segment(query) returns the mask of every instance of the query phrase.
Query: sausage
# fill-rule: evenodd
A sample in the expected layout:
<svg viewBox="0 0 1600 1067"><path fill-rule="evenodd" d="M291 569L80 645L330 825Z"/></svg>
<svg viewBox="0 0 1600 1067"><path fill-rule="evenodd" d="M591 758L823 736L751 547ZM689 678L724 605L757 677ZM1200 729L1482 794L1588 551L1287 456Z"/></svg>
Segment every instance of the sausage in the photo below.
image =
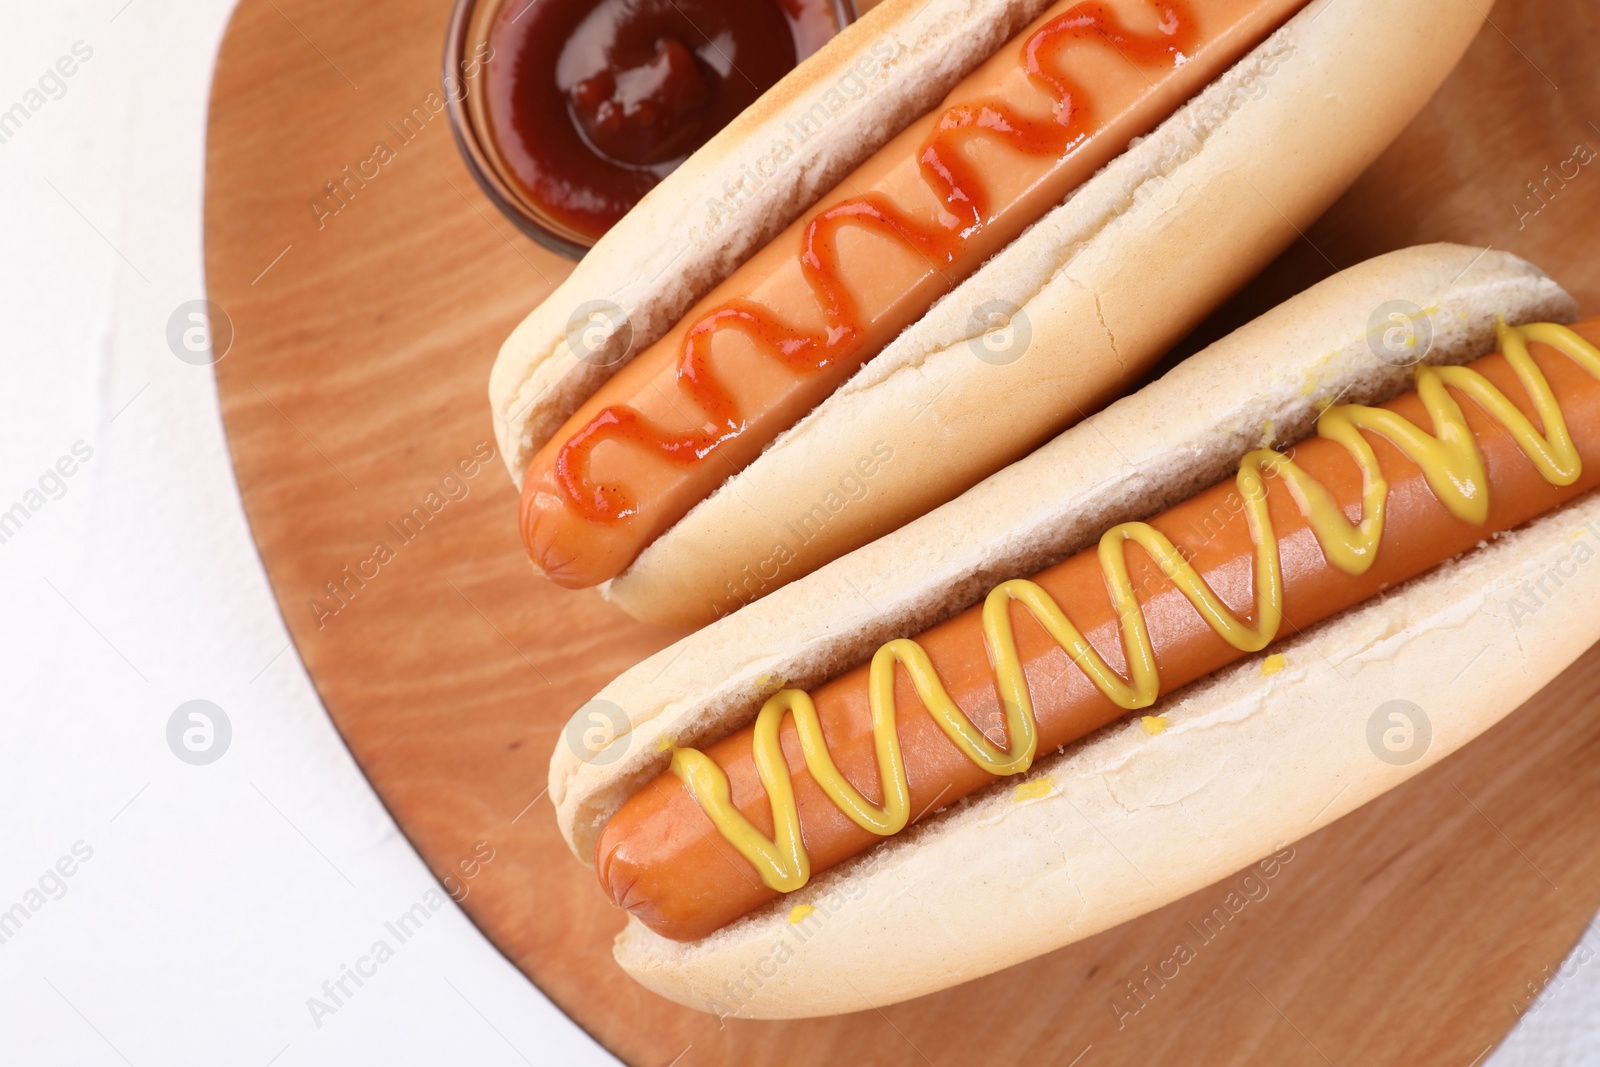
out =
<svg viewBox="0 0 1600 1067"><path fill-rule="evenodd" d="M1600 485L1600 380L1554 349L1535 342L1528 350L1555 392L1582 465L1574 482L1560 486L1547 481L1500 423L1454 387L1450 389L1483 456L1488 503L1485 522L1458 519L1433 492L1422 469L1386 438L1362 429L1388 485L1386 518L1371 568L1357 577L1330 564L1283 479L1267 478L1265 499L1282 561L1283 636L1292 635ZM596 870L611 898L659 934L682 941L701 938L778 895L714 827L684 784L666 772L631 797L609 821L596 843ZM1247 619L1254 610L1254 547L1238 487L1230 479L1149 521L1168 536L1235 616ZM1029 612L1011 609L1014 632L1037 723L1038 753L1049 753L1127 714L1098 690ZM1222 639L1145 552L1128 551L1128 572L1148 625L1162 692L1170 692L1245 655ZM923 817L996 780L956 749L924 707L902 669L894 680L899 733L914 818ZM993 739L1004 737L1003 716L981 624L980 605L918 636L954 702ZM863 664L812 692L830 755L844 776L874 803L882 803L867 696L868 668ZM1096 550L1091 547L1033 578L1066 611L1098 653L1121 674L1127 674L1121 632ZM864 851L880 839L852 822L828 799L806 768L792 717L785 717L779 733L813 873ZM732 803L765 835L773 834L773 813L752 761L752 728L748 727L703 749L730 779ZM1351 522L1362 518L1362 474L1343 444L1318 436L1292 449L1293 462L1326 488ZM1531 400L1504 355L1496 353L1471 364L1541 428ZM1431 432L1424 404L1415 390L1381 406ZM1572 327L1585 340L1600 343L1600 317Z"/></svg>
<svg viewBox="0 0 1600 1067"><path fill-rule="evenodd" d="M898 135L688 312L681 321L591 396L533 458L524 476L520 525L530 559L549 579L568 587L587 587L617 576L649 544L817 404L958 282L1267 35L1306 0L1063 0L959 83L942 104Z"/></svg>

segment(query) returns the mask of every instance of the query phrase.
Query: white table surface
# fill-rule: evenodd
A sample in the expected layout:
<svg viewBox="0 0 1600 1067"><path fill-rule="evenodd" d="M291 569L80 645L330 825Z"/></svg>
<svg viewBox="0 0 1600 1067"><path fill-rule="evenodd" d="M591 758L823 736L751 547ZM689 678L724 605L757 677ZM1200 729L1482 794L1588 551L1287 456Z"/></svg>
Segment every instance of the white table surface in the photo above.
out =
<svg viewBox="0 0 1600 1067"><path fill-rule="evenodd" d="M202 296L201 192L205 114L212 66L232 0L0 0L0 112L12 106L78 41L93 54L0 147L0 329L5 380L0 396L0 512L10 508L76 443L93 454L0 546L0 812L0 937L7 908L39 902L0 945L0 1064L17 1065L557 1064L614 1063L497 952L446 896L383 808L339 739L289 642L247 527L228 459L211 369L177 360L166 343L166 321L180 303ZM214 701L233 727L229 748L211 765L190 766L169 749L166 722L180 703ZM370 973L335 1002L324 991L382 940L395 951ZM404 944L384 927L432 892L440 905ZM77 844L91 855L68 877L44 875Z"/></svg>
<svg viewBox="0 0 1600 1067"><path fill-rule="evenodd" d="M202 149L209 76L232 0L0 0L0 113L21 101L32 113L0 146L0 368L0 514L21 502L28 517L0 546L0 826L0 1063L29 1065L578 1064L615 1062L549 1004L449 902L378 801L338 738L289 642L248 531L227 455L211 369L178 360L166 341L167 319L180 304L203 296L201 240ZM1504 1046L1481 1062L1502 1065L1600 1063L1600 943L1594 928ZM213 701L231 724L232 740L214 763L191 766L168 745L168 720L182 703ZM384 926L433 893L439 909L403 944ZM27 95L74 45L93 54L38 98ZM75 449L90 456L65 477L48 473ZM369 960L378 940L394 950L381 964ZM332 987L357 965L370 976Z"/></svg>

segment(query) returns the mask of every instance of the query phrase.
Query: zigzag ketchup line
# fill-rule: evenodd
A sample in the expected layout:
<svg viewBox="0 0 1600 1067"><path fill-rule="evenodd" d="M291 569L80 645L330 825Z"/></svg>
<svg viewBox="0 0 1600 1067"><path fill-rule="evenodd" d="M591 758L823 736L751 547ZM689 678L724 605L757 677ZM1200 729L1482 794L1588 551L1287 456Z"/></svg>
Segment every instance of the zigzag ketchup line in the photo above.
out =
<svg viewBox="0 0 1600 1067"><path fill-rule="evenodd" d="M968 136L991 136L1029 156L1064 158L1088 137L1095 122L1090 98L1068 73L1051 65L1058 52L1073 41L1100 39L1136 65L1181 64L1199 36L1186 0L1161 0L1153 5L1161 20L1154 34L1132 33L1102 2L1079 3L1048 22L1025 39L1021 58L1028 77L1051 101L1051 117L1042 119L1025 116L1001 102L983 100L951 106L940 117L918 160L923 180L945 208L941 217L923 223L875 194L848 199L818 213L805 227L800 258L804 277L825 317L826 329L813 333L780 321L771 311L751 301L732 301L704 315L690 327L684 339L676 375L677 386L708 419L702 428L685 432L664 429L625 404L604 408L564 443L555 459L555 480L571 508L593 523L614 523L636 513L635 501L624 486L590 483L588 475L590 454L603 440L624 439L680 465L698 463L746 427L737 399L718 377L711 362L711 341L720 330L742 330L795 373L811 374L851 357L866 358L860 339L866 324L839 270L835 236L847 225L884 233L941 267L969 269L977 264L957 264L967 244L994 218L995 211L977 174L958 150ZM949 275L943 278L946 292L959 279Z"/></svg>
<svg viewBox="0 0 1600 1067"><path fill-rule="evenodd" d="M1432 434L1393 410L1354 404L1331 407L1318 419L1317 435L1343 447L1361 473L1361 518L1353 522L1328 490L1283 453L1261 448L1242 457L1236 480L1254 550L1254 623L1239 620L1165 534L1145 522L1125 522L1106 531L1098 546L1098 560L1114 607L1129 671L1125 679L1098 653L1050 594L1030 579L1009 580L991 590L981 612L982 631L1003 706L1008 748L996 747L950 697L928 653L914 639L894 639L879 647L869 667L868 700L883 805L873 805L840 773L827 747L815 705L806 691L784 689L768 700L756 717L751 754L771 806L775 834L769 839L732 803L727 775L709 755L694 749L674 748L670 767L721 834L751 863L770 890L792 892L810 880L810 864L779 729L785 716L793 714L807 771L837 808L860 828L882 837L900 832L910 821L909 785L897 731L894 689L896 665L906 668L918 698L957 749L991 776L1015 775L1029 770L1037 752L1037 719L1010 619L1010 602L1019 601L1101 693L1125 712L1151 706L1162 690L1154 647L1126 560L1129 542L1143 550L1219 636L1241 654L1260 651L1275 639L1283 619L1283 582L1278 541L1268 507L1265 476L1281 476L1330 566L1356 578L1372 569L1383 534L1389 487L1375 450L1362 430L1384 439L1420 469L1436 499L1457 519L1478 527L1488 520L1490 480L1478 442L1450 388L1469 398L1504 432L1551 486L1575 486L1583 472L1581 459L1555 391L1527 349L1530 340L1550 346L1600 381L1600 350L1568 327L1546 323L1514 328L1500 323L1499 346L1539 419L1537 426L1490 380L1472 367L1420 367L1415 388L1432 426Z"/></svg>

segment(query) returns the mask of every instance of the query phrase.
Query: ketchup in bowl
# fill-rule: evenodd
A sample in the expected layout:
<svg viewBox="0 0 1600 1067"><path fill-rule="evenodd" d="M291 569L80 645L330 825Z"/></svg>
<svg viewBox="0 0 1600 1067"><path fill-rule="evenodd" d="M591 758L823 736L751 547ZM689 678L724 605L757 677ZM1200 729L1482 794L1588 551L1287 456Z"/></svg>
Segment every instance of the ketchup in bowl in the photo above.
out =
<svg viewBox="0 0 1600 1067"><path fill-rule="evenodd" d="M841 28L850 13L838 0L460 0L450 50L487 56L457 123L457 137L482 186L528 233L560 251L578 255L691 153Z"/></svg>

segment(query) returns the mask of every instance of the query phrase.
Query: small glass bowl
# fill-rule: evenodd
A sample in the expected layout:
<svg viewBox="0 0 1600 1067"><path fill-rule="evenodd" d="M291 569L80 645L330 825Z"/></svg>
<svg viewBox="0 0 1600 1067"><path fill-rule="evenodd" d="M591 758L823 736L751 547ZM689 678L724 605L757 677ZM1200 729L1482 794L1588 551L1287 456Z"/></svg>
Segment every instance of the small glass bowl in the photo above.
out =
<svg viewBox="0 0 1600 1067"><path fill-rule="evenodd" d="M498 166L497 155L489 145L489 125L483 76L464 78L470 60L488 41L495 18L506 2L529 3L539 0L456 0L445 39L442 80L453 137L472 177L492 203L523 233L544 247L573 260L581 259L595 239L554 219L529 198ZM836 24L841 30L857 18L858 5L851 0L831 0ZM870 0L859 8L872 7Z"/></svg>
<svg viewBox="0 0 1600 1067"><path fill-rule="evenodd" d="M593 240L549 217L497 168L494 155L486 146L489 126L483 89L483 77L463 78L468 56L477 54L481 46L486 45L494 19L505 0L456 0L445 40L442 80L453 137L471 175L488 198L518 229L541 245L569 259L581 259Z"/></svg>

